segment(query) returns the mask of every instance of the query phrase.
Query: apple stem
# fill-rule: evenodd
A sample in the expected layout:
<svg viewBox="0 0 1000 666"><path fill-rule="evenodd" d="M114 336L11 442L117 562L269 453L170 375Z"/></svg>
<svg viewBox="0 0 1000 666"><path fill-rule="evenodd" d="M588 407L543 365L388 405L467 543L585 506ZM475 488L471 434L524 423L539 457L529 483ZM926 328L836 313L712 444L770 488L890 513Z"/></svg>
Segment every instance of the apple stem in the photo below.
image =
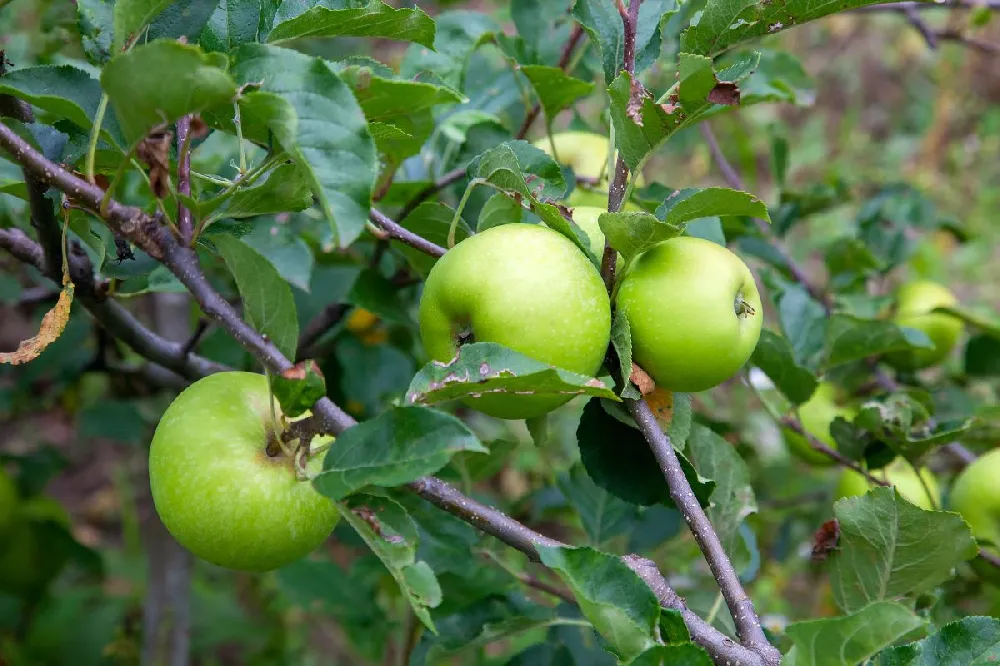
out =
<svg viewBox="0 0 1000 666"><path fill-rule="evenodd" d="M735 312L738 317L752 316L756 314L756 310L746 301L739 296L737 296L735 300Z"/></svg>
<svg viewBox="0 0 1000 666"><path fill-rule="evenodd" d="M455 211L449 230L447 238L447 248L450 249L454 247L455 243L455 238L458 224L461 219L461 215L468 200L475 187L486 182L480 178L474 178L469 183Z"/></svg>

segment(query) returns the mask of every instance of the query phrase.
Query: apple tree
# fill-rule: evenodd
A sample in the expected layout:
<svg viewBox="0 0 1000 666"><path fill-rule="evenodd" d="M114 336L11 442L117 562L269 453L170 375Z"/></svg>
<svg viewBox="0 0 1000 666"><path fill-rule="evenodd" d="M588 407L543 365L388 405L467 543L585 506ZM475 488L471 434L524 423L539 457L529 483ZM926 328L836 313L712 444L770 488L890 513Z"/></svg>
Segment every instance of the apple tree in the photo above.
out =
<svg viewBox="0 0 1000 666"><path fill-rule="evenodd" d="M948 279L963 247L990 277L990 214L947 192L952 183L800 168L810 150L822 165L834 150L800 128L823 82L820 64L792 39L801 31L882 19L917 39L922 58L992 57L994 81L1000 43L988 36L993 0L922 3L702 0L534 0L411 3L377 0L0 0L0 117L0 546L0 664L389 663L825 666L993 663L1000 652L1000 459L997 454L1000 329L995 282L968 291ZM975 107L995 125L965 156L996 179L1000 109ZM857 78L877 65L851 52Z"/></svg>

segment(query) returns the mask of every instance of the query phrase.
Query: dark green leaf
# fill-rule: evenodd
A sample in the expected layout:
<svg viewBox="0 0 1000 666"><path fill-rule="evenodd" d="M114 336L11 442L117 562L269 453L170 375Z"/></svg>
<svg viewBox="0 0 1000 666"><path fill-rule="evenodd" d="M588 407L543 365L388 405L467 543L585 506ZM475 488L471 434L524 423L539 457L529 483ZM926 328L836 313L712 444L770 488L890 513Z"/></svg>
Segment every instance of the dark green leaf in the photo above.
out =
<svg viewBox="0 0 1000 666"><path fill-rule="evenodd" d="M829 319L826 330L826 367L832 367L867 357L897 351L933 347L933 343L925 333L916 329L899 326L887 320L866 320L838 313Z"/></svg>
<svg viewBox="0 0 1000 666"><path fill-rule="evenodd" d="M984 312L972 309L962 306L956 306L952 307L939 307L934 309L934 312L944 313L949 314L962 320L970 326L979 329L985 334L990 336L996 339L1000 339L1000 320L995 313Z"/></svg>
<svg viewBox="0 0 1000 666"><path fill-rule="evenodd" d="M598 545L621 533L630 527L636 515L636 507L616 497L596 485L581 466L576 465L568 473L560 474L556 484L579 515L592 544Z"/></svg>
<svg viewBox="0 0 1000 666"><path fill-rule="evenodd" d="M407 403L435 404L440 402L468 397L499 393L509 393L541 395L586 395L617 399L612 389L596 378L584 376L543 363L496 343L483 342L464 345L460 347L454 359L448 363L430 362L415 375L406 394Z"/></svg>
<svg viewBox="0 0 1000 666"><path fill-rule="evenodd" d="M659 603L646 583L617 557L589 548L578 548L538 546L539 557L544 565L554 570L572 590L584 615L607 642L611 650L624 662L654 646L653 632L659 618Z"/></svg>
<svg viewBox="0 0 1000 666"><path fill-rule="evenodd" d="M475 436L461 421L450 415L432 409L418 407L395 407L342 433L324 459L324 470L313 482L321 493L334 499L340 499L367 485L393 487L436 472L446 464L454 453L461 451L487 452Z"/></svg>
<svg viewBox="0 0 1000 666"><path fill-rule="evenodd" d="M146 37L148 41L159 39L175 39L184 38L191 42L198 42L200 35L206 24L221 4L218 0L178 0L173 2L161 13L151 23Z"/></svg>
<svg viewBox="0 0 1000 666"><path fill-rule="evenodd" d="M142 139L151 128L165 122L170 123L183 116L228 103L236 96L236 85L224 69L226 57L206 54L196 47L172 41L161 41L138 46L111 59L102 72L101 85L110 99L128 144L132 145Z"/></svg>
<svg viewBox="0 0 1000 666"><path fill-rule="evenodd" d="M302 38L332 37L341 36L376 37L413 42L428 48L434 48L435 38L435 22L421 9L395 9L379 0L371 0L366 4L334 0L305 9L304 3L286 2L279 9L274 20L274 27L267 37L267 41L273 43ZM329 4L334 7L323 6Z"/></svg>
<svg viewBox="0 0 1000 666"><path fill-rule="evenodd" d="M624 52L624 30L622 18L614 0L577 0L573 8L573 16L587 31L593 43L598 49L602 56L605 81L614 81L622 67Z"/></svg>
<svg viewBox="0 0 1000 666"><path fill-rule="evenodd" d="M481 232L493 227L505 224L519 223L523 222L525 210L518 202L502 192L498 192L489 198L480 211L476 227L476 232Z"/></svg>
<svg viewBox="0 0 1000 666"><path fill-rule="evenodd" d="M561 111L567 108L579 99L588 95L593 91L595 84L571 77L560 68L537 65L526 65L521 67L521 72L528 78L538 97L547 118L552 119Z"/></svg>
<svg viewBox="0 0 1000 666"><path fill-rule="evenodd" d="M282 414L294 418L303 414L313 406L318 400L326 395L326 387L325 380L316 362L311 359L300 363L274 376L271 383L274 394L281 406Z"/></svg>
<svg viewBox="0 0 1000 666"><path fill-rule="evenodd" d="M626 317L621 310L616 310L612 322L611 341L619 362L619 370L623 384L621 394L623 398L639 399L641 396L638 390L630 380L632 369L632 348L630 326Z"/></svg>
<svg viewBox="0 0 1000 666"><path fill-rule="evenodd" d="M625 263L624 269L634 257L658 243L680 235L683 231L683 226L664 222L652 214L644 212L618 212L616 213L601 213L598 219L598 223L607 240L613 248L620 252Z"/></svg>
<svg viewBox="0 0 1000 666"><path fill-rule="evenodd" d="M799 366L812 369L818 365L820 354L823 349L827 333L828 316L822 305L811 297L804 288L796 284L790 284L784 290L777 303L781 327L785 337L791 345L795 361Z"/></svg>
<svg viewBox="0 0 1000 666"><path fill-rule="evenodd" d="M641 165L656 148L683 123L681 116L674 117L652 99L628 73L624 72L613 81L608 89L611 119L615 129L615 143L620 155L629 167L634 170ZM641 125L637 123L637 119L641 120Z"/></svg>
<svg viewBox="0 0 1000 666"><path fill-rule="evenodd" d="M206 50L213 51L227 52L245 43L257 41L262 11L262 0L220 0L201 35L201 44Z"/></svg>
<svg viewBox="0 0 1000 666"><path fill-rule="evenodd" d="M416 525L401 505L389 498L371 495L357 495L348 503L339 503L343 517L379 558L390 572L409 602L415 614L430 630L436 630L428 610L440 604L442 598L441 589L433 571L426 562L416 559L418 536ZM334 452L341 442L342 436L330 452ZM320 476L315 483L319 483L324 477Z"/></svg>
<svg viewBox="0 0 1000 666"><path fill-rule="evenodd" d="M794 54L781 50L766 49L760 52L760 64L740 85L741 97L741 106L767 102L777 102L793 104L800 106L809 106L813 104L816 95L815 84L804 68L800 60Z"/></svg>
<svg viewBox="0 0 1000 666"><path fill-rule="evenodd" d="M582 463L593 481L600 487L627 502L642 506L663 503L673 506L667 485L655 457L640 432L607 413L598 400L592 400L585 406L577 432ZM700 478L686 458L678 451L685 474L701 504L706 506L715 486L715 482Z"/></svg>
<svg viewBox="0 0 1000 666"><path fill-rule="evenodd" d="M394 346L385 344L371 345L363 343L353 336L346 336L338 341L334 353L342 369L340 384L342 394L362 405L366 414L375 414L381 412L388 402L398 399L403 395L414 371L414 363L412 358Z"/></svg>
<svg viewBox="0 0 1000 666"><path fill-rule="evenodd" d="M831 586L837 603L847 612L854 612L875 601L891 600L905 595L927 591L950 577L954 566L977 555L978 549L969 527L958 514L923 510L904 500L895 488L875 487L864 496L841 499L833 507L840 526L840 545L831 558Z"/></svg>
<svg viewBox="0 0 1000 666"><path fill-rule="evenodd" d="M982 334L971 337L966 346L964 354L964 363L966 375L976 377L991 377L1000 376L1000 339Z"/></svg>
<svg viewBox="0 0 1000 666"><path fill-rule="evenodd" d="M443 619L440 624L443 639L431 645L426 654L426 664L447 663L448 659L472 651L480 654L489 644L512 639L525 633L560 624L564 619L552 615L550 610L543 607L534 606L527 609L515 607L496 598L489 598L459 614ZM443 635L446 630L451 635Z"/></svg>
<svg viewBox="0 0 1000 666"><path fill-rule="evenodd" d="M442 203L436 202L425 202L420 205L401 222L402 226L425 239L446 248L449 229L455 213L453 209ZM393 241L390 245L404 256L416 272L423 277L427 276L437 259L398 241ZM455 236L456 243L470 236L472 232L468 225L460 219Z"/></svg>
<svg viewBox="0 0 1000 666"><path fill-rule="evenodd" d="M417 44L410 44L400 69L402 78L413 79L428 72L456 89L464 89L463 82L465 68L471 54L482 44L490 40L491 36L502 32L500 26L486 13L464 10L443 12L435 17L436 29L434 39L433 50Z"/></svg>
<svg viewBox="0 0 1000 666"><path fill-rule="evenodd" d="M216 246L236 281L241 297L247 322L259 332L266 335L287 358L294 358L297 344L298 326L295 303L289 285L278 273L271 263L260 254L242 241L231 236L218 234L210 236L212 243Z"/></svg>
<svg viewBox="0 0 1000 666"><path fill-rule="evenodd" d="M760 338L751 358L751 363L760 368L772 381L779 390L794 404L800 404L807 401L816 387L817 381L813 373L797 364L787 339L768 330L762 330Z"/></svg>
<svg viewBox="0 0 1000 666"><path fill-rule="evenodd" d="M1000 662L1000 620L992 617L965 617L942 627L938 632L920 641L906 645L890 648L878 654L872 662L873 666L987 666Z"/></svg>
<svg viewBox="0 0 1000 666"><path fill-rule="evenodd" d="M550 199L560 198L565 191L566 185L561 168L547 153L525 141L518 140L506 142L479 155L470 162L467 170L470 177L479 178L502 190L515 193L536 200L541 198Z"/></svg>
<svg viewBox="0 0 1000 666"><path fill-rule="evenodd" d="M312 196L309 183L298 166L288 163L283 163L268 174L265 180L250 187L240 188L225 198L218 210L210 215L204 226L217 219L224 217L236 219L288 212L296 212L308 208L312 203Z"/></svg>
<svg viewBox="0 0 1000 666"><path fill-rule="evenodd" d="M678 190L660 205L656 211L656 216L668 224L679 225L696 219L714 216L718 217L735 216L750 216L770 221L766 205L758 198L746 192L720 187L688 188Z"/></svg>
<svg viewBox="0 0 1000 666"><path fill-rule="evenodd" d="M322 59L271 46L249 44L239 47L233 54L233 74L240 83L263 83L263 91L247 94L240 100L241 109L269 128L282 147L294 157L299 166L311 179L313 191L332 226L336 240L341 247L349 246L361 233L368 218L371 191L376 175L375 145L368 132L364 115L351 91Z"/></svg>
<svg viewBox="0 0 1000 666"><path fill-rule="evenodd" d="M89 61L96 64L102 64L110 58L112 53L113 23L113 14L114 4L113 0L77 0L78 26L84 51Z"/></svg>
<svg viewBox="0 0 1000 666"><path fill-rule="evenodd" d="M684 644L653 647L629 662L629 666L712 666L713 662L704 649L691 643Z"/></svg>
<svg viewBox="0 0 1000 666"><path fill-rule="evenodd" d="M782 662L783 666L856 666L925 624L907 608L895 602L876 602L851 615L792 623L785 631L795 645Z"/></svg>
<svg viewBox="0 0 1000 666"><path fill-rule="evenodd" d="M288 226L272 218L256 220L249 233L240 239L245 243L255 249L269 261L283 278L293 285L304 291L309 291L314 264L313 254L306 242Z"/></svg>
<svg viewBox="0 0 1000 666"><path fill-rule="evenodd" d="M142 29L171 4L173 0L116 0L114 4L113 21L113 51L120 51L125 44L138 38Z"/></svg>
<svg viewBox="0 0 1000 666"><path fill-rule="evenodd" d="M470 560L470 554L481 539L481 533L462 520L434 506L410 493L399 492L394 494L397 501L406 509L418 527L419 535L418 558L425 561L439 574L450 572L464 574L477 567ZM457 456L474 456L485 458L483 454L460 452Z"/></svg>

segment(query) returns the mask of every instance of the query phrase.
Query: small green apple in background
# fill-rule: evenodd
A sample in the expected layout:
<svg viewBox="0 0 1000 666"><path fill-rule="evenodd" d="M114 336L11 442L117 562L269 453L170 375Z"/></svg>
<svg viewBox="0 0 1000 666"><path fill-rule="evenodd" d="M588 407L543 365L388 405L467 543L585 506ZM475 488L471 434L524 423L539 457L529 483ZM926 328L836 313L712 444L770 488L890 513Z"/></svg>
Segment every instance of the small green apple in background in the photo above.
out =
<svg viewBox="0 0 1000 666"><path fill-rule="evenodd" d="M5 531L10 527L14 520L16 509L18 502L18 491L14 482L4 469L0 467L0 538L4 535Z"/></svg>
<svg viewBox="0 0 1000 666"><path fill-rule="evenodd" d="M837 388L833 384L820 381L810 399L798 407L798 417L806 431L831 448L836 449L836 443L830 432L830 425L838 415L850 421L856 414L856 408L837 404ZM827 466L835 464L834 460L813 448L805 437L787 428L782 430L784 438L790 452L809 464L817 466Z"/></svg>
<svg viewBox="0 0 1000 666"><path fill-rule="evenodd" d="M901 326L917 329L925 333L934 344L934 348L923 348L889 354L885 359L894 367L904 370L917 370L938 364L946 358L954 347L962 331L963 325L961 320L948 314L931 312L938 307L957 305L957 299L951 291L942 285L928 281L914 281L903 285L897 293L897 305L894 321Z"/></svg>
<svg viewBox="0 0 1000 666"><path fill-rule="evenodd" d="M420 332L426 350L431 359L444 362L452 360L462 339L498 343L544 363L593 377L604 359L610 337L610 302L600 274L579 248L567 238L545 226L526 224L508 224L492 228L463 240L436 262L426 281L420 303ZM495 394L465 400L466 405L498 418L517 419L539 416L567 402L571 396L530 396Z"/></svg>
<svg viewBox="0 0 1000 666"><path fill-rule="evenodd" d="M760 336L763 314L759 293L750 270L739 257L726 248L704 239L682 236L659 243L633 260L618 284L615 303L630 323L633 358L654 380L658 386L671 391L696 392L716 386L735 374L751 356Z"/></svg>
<svg viewBox="0 0 1000 666"><path fill-rule="evenodd" d="M571 207L584 206L601 208L607 210L609 181L607 171L609 140L607 136L586 131L568 131L553 134L551 143L548 136L536 140L533 145L552 157L556 157L564 164L570 166L576 176L591 179L600 179L594 189L579 187L575 188L565 203ZM622 210L642 210L628 202ZM640 187L644 182L640 174L635 183ZM552 154L552 143L555 144L556 156Z"/></svg>
<svg viewBox="0 0 1000 666"><path fill-rule="evenodd" d="M995 449L984 454L971 463L958 475L950 495L950 504L953 509L961 514L971 527L974 535L977 539L988 540L994 544L993 551L997 553L1000 548L1000 449Z"/></svg>
<svg viewBox="0 0 1000 666"><path fill-rule="evenodd" d="M873 477L880 478L892 484L907 501L926 510L932 510L936 507L940 507L940 489L937 481L928 468L921 468L920 474L931 493L929 497L923 483L908 463L901 459L896 459L885 468L872 472ZM850 469L844 469L837 486L835 499L865 495L872 486L864 476Z"/></svg>
<svg viewBox="0 0 1000 666"><path fill-rule="evenodd" d="M271 406L266 376L243 372L224 372L205 377L185 389L168 407L158 425L149 451L149 472L152 495L158 515L176 540L197 556L218 565L238 570L263 571L277 568L305 556L324 542L340 518L334 503L317 492L311 483L299 479L291 458L283 454L271 457L266 452L271 421ZM322 455L313 455L307 465L308 472L317 473L322 469ZM311 444L314 449L332 438L318 438Z"/></svg>

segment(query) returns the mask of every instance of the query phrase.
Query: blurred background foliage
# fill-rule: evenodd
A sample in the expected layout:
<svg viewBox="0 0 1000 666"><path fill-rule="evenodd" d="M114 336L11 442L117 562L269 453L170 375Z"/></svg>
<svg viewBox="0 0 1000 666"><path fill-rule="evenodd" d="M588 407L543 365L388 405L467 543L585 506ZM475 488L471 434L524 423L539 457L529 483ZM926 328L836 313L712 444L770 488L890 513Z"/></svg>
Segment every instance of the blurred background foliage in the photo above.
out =
<svg viewBox="0 0 1000 666"><path fill-rule="evenodd" d="M897 13L852 11L762 40L763 66L781 72L781 86L769 89L763 76L754 92L794 103L759 105L712 119L713 130L750 190L768 202L777 229L812 276L831 273L829 249L838 239L862 239L862 248L845 261L871 261L874 289L885 295L906 277L922 276L948 283L966 306L995 311L1000 298L1000 78L996 54L944 40L936 51ZM142 527L151 514L144 455L156 421L174 394L154 387L128 350L102 333L83 310L75 306L65 333L38 360L25 366L0 368L0 460L33 506L18 545L0 557L0 573L32 571L17 581L0 581L0 664L137 664L147 562ZM319 556L261 576L232 573L197 562L193 590L192 651L197 664L397 663L417 639L414 620L388 572L344 524ZM254 221L250 241L290 280L303 325L332 302L344 304L341 322L313 344L334 399L358 418L370 417L402 394L423 358L414 321L418 289L406 281L401 256L388 252L373 268L371 239L342 252L327 252L326 229L307 212ZM493 452L487 461L458 457L442 475L545 533L569 541L644 552L664 564L677 591L703 616L719 604L708 572L676 512L665 507L589 506L594 485L579 467L575 433L582 405L573 403L556 413L538 447L525 425L464 414ZM835 470L808 468L788 458L778 431L752 395L733 382L694 398L699 418L728 439L751 465L760 508L742 532L750 555L741 572L768 627L836 612L828 585L808 556L815 529L830 516ZM485 46L470 61L463 91L473 102L463 113L441 117L424 153L401 166L390 204L512 134L526 111L522 89L495 47ZM476 541L473 561L435 564L446 593L440 608L439 655L470 640L485 623L530 617L540 608L517 582L526 560L491 541ZM83 61L75 3L58 0L0 1L0 46L15 66ZM592 633L546 625L543 618L516 636L454 658L468 664L612 664ZM0 254L0 349L11 349L34 332L55 294L38 275ZM645 173L674 187L724 184L698 129L684 130L650 161ZM996 384L963 376L964 387L946 381L933 397L941 413L982 416L978 449L995 445L1000 429ZM998 590L961 575L923 605L934 612L1000 614ZM170 291L173 278L161 268L146 274L142 258L117 266L117 290L145 321L156 323L148 291ZM407 47L394 42L339 39L293 44L300 50L331 59L370 54L398 69ZM237 153L232 139L217 133L192 154L196 170L226 175ZM198 348L202 355L236 367L256 369L250 357L219 328L210 325ZM556 118L554 128L605 128L604 99L598 93ZM454 6L486 12L512 33L511 6L501 1L429 2L420 7L433 16ZM863 226L874 217L900 232L901 246L886 249L864 244ZM2 226L26 226L24 201L4 194L0 199ZM430 534L447 533L451 519L413 505L414 514ZM686 5L665 36L664 61L684 20L700 3ZM592 80L600 79L600 56L590 47L578 58ZM481 187L471 198L463 217L473 221L492 193ZM653 66L649 88L664 91L673 72ZM0 185L21 180L17 166L0 159ZM960 350L937 373L962 376L965 359ZM934 22L981 20L968 12L927 14ZM982 39L1000 42L1000 19L976 28ZM144 184L136 177L124 198L142 201ZM217 269L212 279L235 295L224 271ZM559 640L534 646L543 632L552 632ZM453 205L461 185L443 194ZM716 224L706 234L731 230ZM724 609L714 621L730 622Z"/></svg>

